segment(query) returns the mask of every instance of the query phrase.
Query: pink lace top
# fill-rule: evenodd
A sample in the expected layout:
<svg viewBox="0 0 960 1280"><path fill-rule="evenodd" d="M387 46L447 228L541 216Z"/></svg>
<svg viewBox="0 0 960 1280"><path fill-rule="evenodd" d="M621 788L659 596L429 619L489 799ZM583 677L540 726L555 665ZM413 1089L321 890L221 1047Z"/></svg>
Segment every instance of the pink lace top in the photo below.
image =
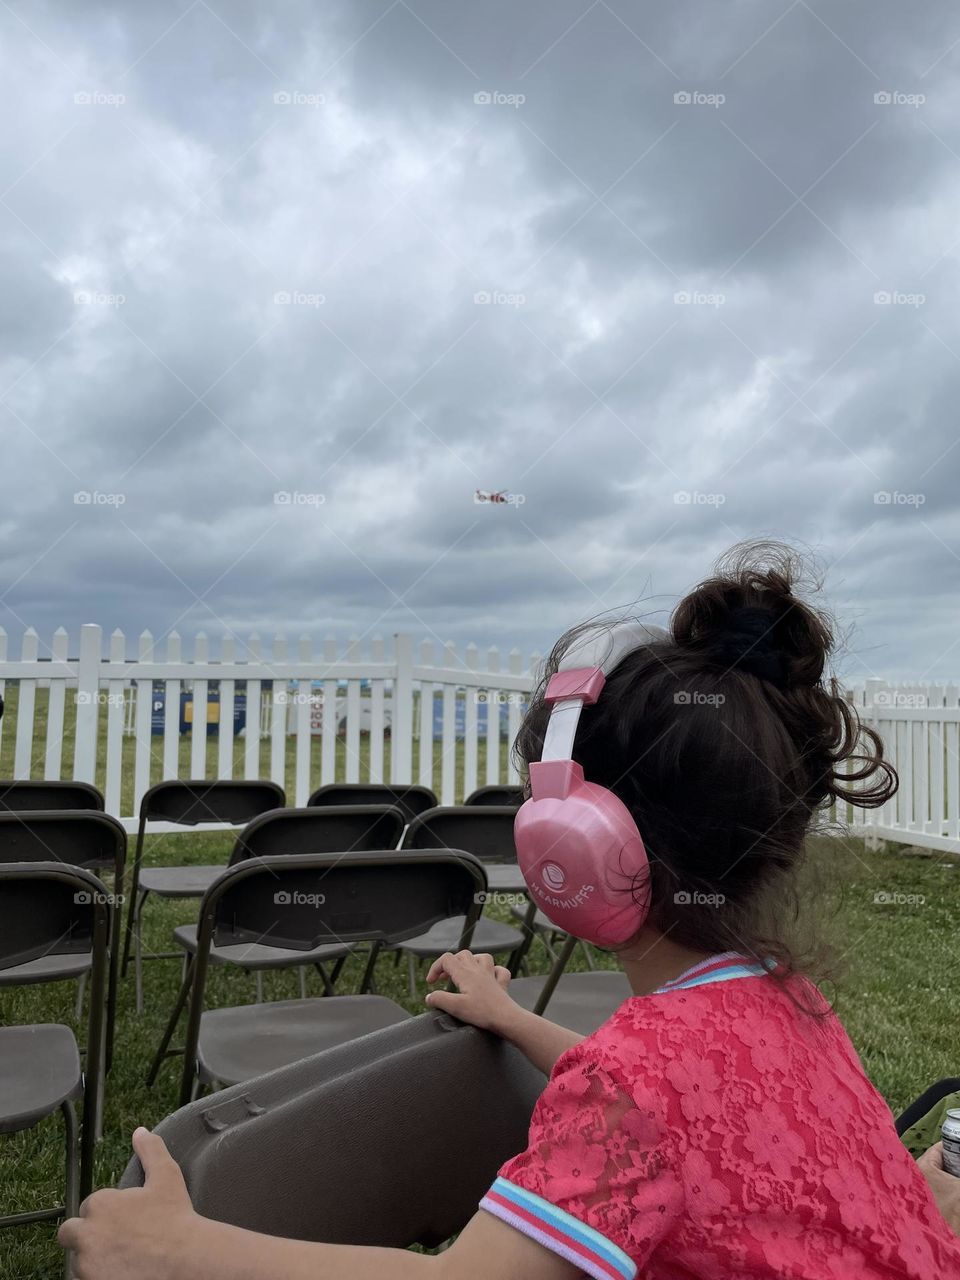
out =
<svg viewBox="0 0 960 1280"><path fill-rule="evenodd" d="M795 1006L779 982L735 956L722 956L705 962L652 995L628 999L599 1030L559 1058L532 1117L528 1150L507 1162L480 1205L600 1280L630 1280L638 1274L651 1280L870 1279L960 1280L960 1242L946 1226L920 1173L896 1133L888 1107L865 1075L856 1053L835 1015L815 1019ZM827 1007L812 985L797 978L805 999Z"/></svg>

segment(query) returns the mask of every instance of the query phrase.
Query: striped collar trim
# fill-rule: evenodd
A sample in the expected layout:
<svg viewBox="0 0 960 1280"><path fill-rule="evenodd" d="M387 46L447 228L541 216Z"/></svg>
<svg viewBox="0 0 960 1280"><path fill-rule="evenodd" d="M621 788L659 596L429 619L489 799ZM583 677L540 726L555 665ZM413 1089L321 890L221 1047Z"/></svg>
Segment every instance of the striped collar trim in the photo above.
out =
<svg viewBox="0 0 960 1280"><path fill-rule="evenodd" d="M658 994L696 987L710 983L726 981L744 977L765 976L775 965L775 961L769 959L764 962L751 961L734 952L727 952L709 958L696 964L676 978L664 984L652 994Z"/></svg>

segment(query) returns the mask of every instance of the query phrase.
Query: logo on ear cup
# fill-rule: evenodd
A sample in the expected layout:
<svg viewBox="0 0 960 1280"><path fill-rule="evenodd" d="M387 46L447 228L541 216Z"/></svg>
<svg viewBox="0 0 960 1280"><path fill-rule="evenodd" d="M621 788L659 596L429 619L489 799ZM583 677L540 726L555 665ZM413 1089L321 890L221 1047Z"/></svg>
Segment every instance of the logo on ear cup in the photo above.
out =
<svg viewBox="0 0 960 1280"><path fill-rule="evenodd" d="M545 864L542 868L541 872L542 878L547 889L553 892L559 892L564 888L566 881L565 873L562 868L555 863L551 862Z"/></svg>

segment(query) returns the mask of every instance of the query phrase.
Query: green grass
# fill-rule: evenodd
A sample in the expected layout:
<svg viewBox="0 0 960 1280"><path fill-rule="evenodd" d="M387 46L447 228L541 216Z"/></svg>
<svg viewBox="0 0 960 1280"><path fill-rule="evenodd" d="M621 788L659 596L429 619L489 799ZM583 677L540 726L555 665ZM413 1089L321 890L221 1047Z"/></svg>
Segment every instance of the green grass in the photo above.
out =
<svg viewBox="0 0 960 1280"><path fill-rule="evenodd" d="M960 1018L960 995L953 928L960 865L945 858L907 858L893 846L867 853L861 841L819 837L809 848L817 891L809 890L808 912L842 961L837 981L827 989L862 1058L867 1073L895 1111L900 1109L933 1080L958 1071L956 1036ZM129 1134L139 1123L151 1126L177 1107L178 1062L169 1061L152 1091L143 1082L179 980L177 961L151 961L145 965L146 1012L139 1018L134 1013L132 971L121 989L114 1068L107 1085L104 1139L97 1152L98 1185L113 1185L129 1160ZM0 1213L39 1208L62 1199L62 1146L59 1119L52 1118L28 1133L0 1138ZM61 1274L61 1259L50 1224L0 1231L0 1275L6 1280L51 1280ZM74 984L58 983L40 987L1 990L0 1021L7 1023L58 1021L80 1030L73 1017ZM230 834L152 836L146 856L152 865L226 861L231 844ZM145 946L152 951L167 950L173 925L189 921L193 904L150 900L145 916ZM207 992L210 1005L251 1002L255 997L254 978L221 968L212 973ZM414 1012L422 1011L423 986L411 1000L403 967L395 969L388 958L377 969L377 989ZM264 976L266 998L294 998L300 991L295 973ZM10 776L16 711L15 694L0 751L0 776ZM923 905L885 905L874 900L877 893L923 896ZM338 986L343 992L357 989L359 961L347 967ZM546 969L545 952L536 943L530 957L534 970ZM308 992L320 995L319 977L310 973ZM342 741L338 746L338 777L345 767ZM187 741L181 747L181 766L189 759ZM72 744L63 771L69 777ZM456 762L462 775L462 749ZM572 967L583 965L578 953Z"/></svg>

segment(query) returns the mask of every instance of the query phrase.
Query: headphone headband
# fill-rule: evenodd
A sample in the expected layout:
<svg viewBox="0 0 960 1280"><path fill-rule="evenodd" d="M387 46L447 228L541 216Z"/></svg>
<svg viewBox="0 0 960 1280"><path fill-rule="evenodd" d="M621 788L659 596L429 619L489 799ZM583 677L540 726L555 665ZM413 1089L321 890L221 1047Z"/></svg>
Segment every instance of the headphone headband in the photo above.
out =
<svg viewBox="0 0 960 1280"><path fill-rule="evenodd" d="M557 672L550 678L544 697L552 709L545 735L541 761L568 760L572 758L573 746L582 708L596 702L604 686L606 678L628 654L639 648L669 640L668 632L659 627L653 627L631 620L616 624L607 630L586 632L573 643L561 659Z"/></svg>

